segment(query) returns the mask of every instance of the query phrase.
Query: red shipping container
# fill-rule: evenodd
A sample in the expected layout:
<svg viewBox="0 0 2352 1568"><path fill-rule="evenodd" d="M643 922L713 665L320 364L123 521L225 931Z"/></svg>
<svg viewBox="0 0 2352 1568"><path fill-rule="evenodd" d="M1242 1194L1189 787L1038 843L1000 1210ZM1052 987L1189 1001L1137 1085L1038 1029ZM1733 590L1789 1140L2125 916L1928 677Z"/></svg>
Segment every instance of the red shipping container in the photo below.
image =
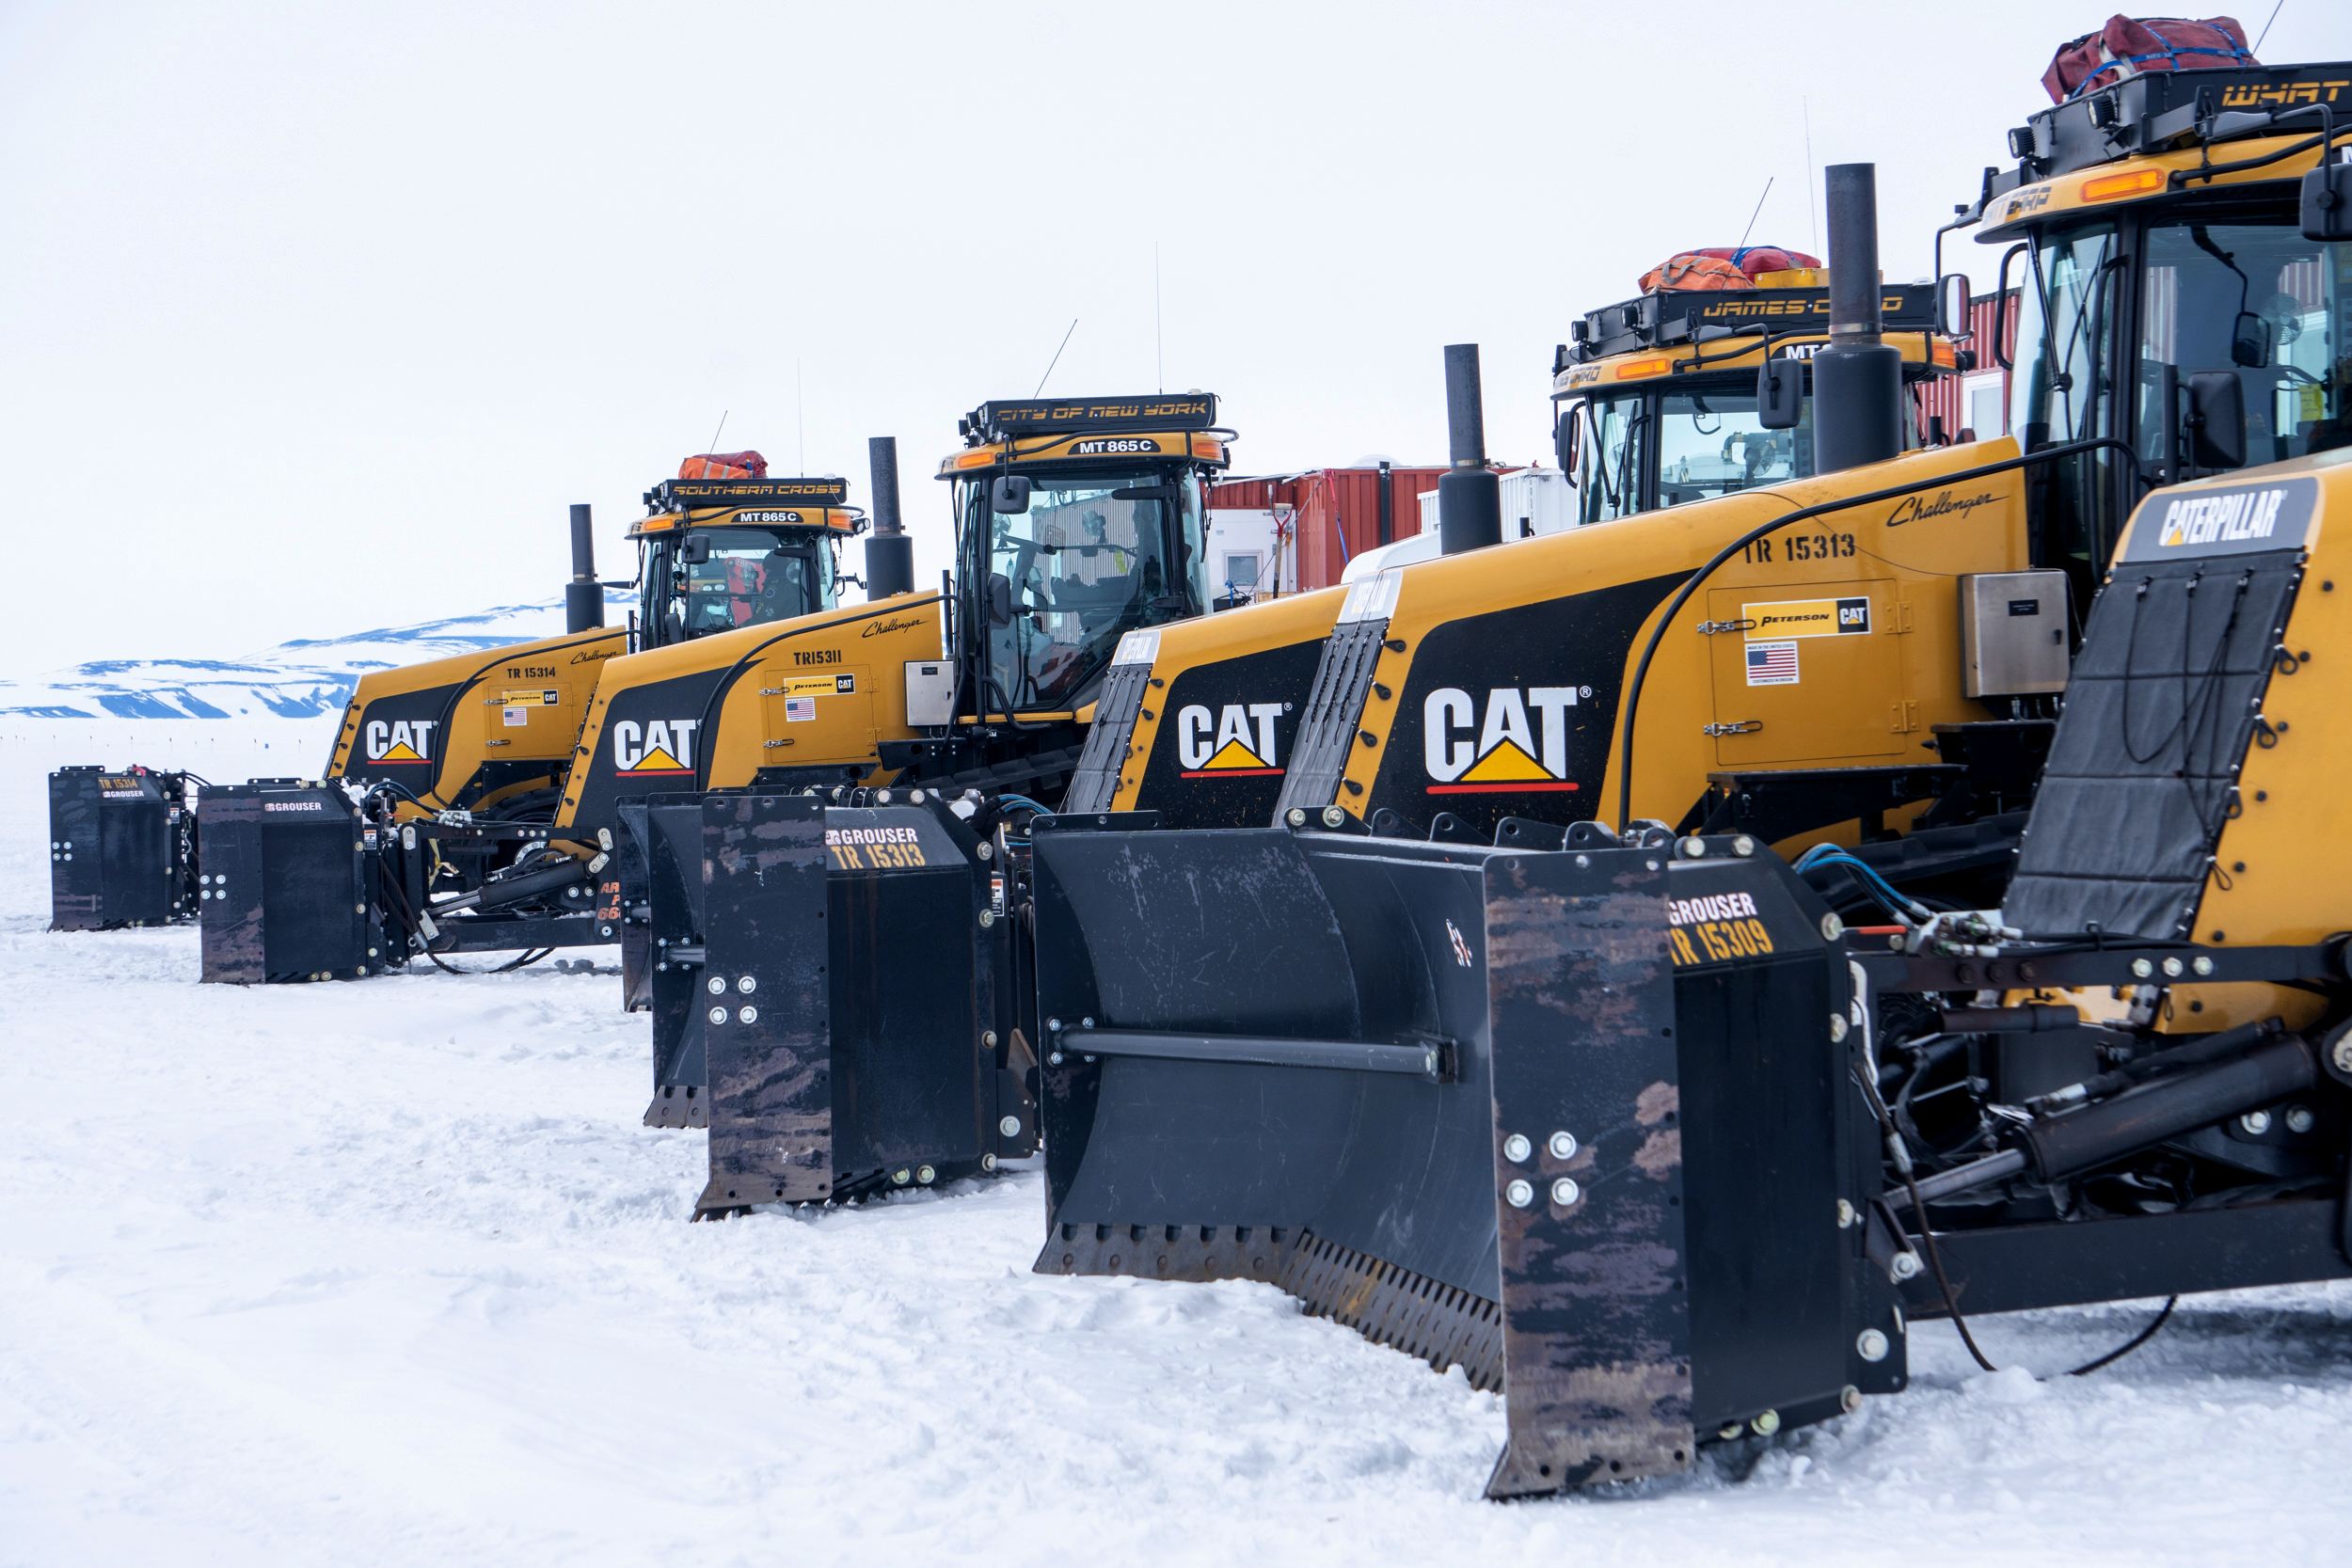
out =
<svg viewBox="0 0 2352 1568"><path fill-rule="evenodd" d="M1957 441L1963 432L1972 432L1975 438L1985 441L2005 433L2000 423L1976 429L1969 409L1971 385L1981 387L1989 376L1999 376L2000 408L2008 407L2010 377L1993 352L1993 326L1997 300L1988 296L1972 301L1971 324L1975 336L1965 346L1976 354L1978 363L1971 372L1942 376L1915 389L1915 398L1920 440L1928 439L1931 418L1941 418L1947 441ZM2004 350L2013 354L2019 317L2017 291L2011 290L2004 316Z"/></svg>
<svg viewBox="0 0 2352 1568"><path fill-rule="evenodd" d="M1213 510L1232 509L1266 510L1279 506L1294 506L1295 502L1294 475L1274 477L1231 478L1216 482L1209 485L1207 506Z"/></svg>
<svg viewBox="0 0 2352 1568"><path fill-rule="evenodd" d="M1336 585L1349 559L1380 544L1380 469L1375 467L1317 468L1295 475L1229 479L1209 487L1210 509L1292 510L1290 543L1279 592L1286 594ZM1420 496L1438 487L1444 467L1391 467L1391 542L1420 532Z"/></svg>
<svg viewBox="0 0 2352 1568"><path fill-rule="evenodd" d="M1326 468L1301 478L1295 531L1297 573L1300 591L1336 585L1349 559L1380 544L1380 470L1374 468ZM1445 467L1391 467L1391 540L1419 533L1419 498L1423 492L1436 489Z"/></svg>

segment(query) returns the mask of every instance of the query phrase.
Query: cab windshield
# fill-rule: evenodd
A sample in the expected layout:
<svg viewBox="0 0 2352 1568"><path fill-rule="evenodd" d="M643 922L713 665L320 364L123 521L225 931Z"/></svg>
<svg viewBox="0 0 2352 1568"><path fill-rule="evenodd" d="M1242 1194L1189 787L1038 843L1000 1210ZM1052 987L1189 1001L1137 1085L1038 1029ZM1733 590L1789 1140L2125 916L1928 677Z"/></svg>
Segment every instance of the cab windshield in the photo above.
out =
<svg viewBox="0 0 2352 1568"><path fill-rule="evenodd" d="M836 600L832 554L827 543L806 533L743 526L691 529L663 553L667 578L649 585L658 601L652 608L666 630L665 642L674 642L794 618L834 607Z"/></svg>
<svg viewBox="0 0 2352 1568"><path fill-rule="evenodd" d="M1805 398L1799 426L1793 430L1767 431L1760 424L1752 375L1746 387L1715 390L1662 391L1659 394L1658 451L1658 506L1673 506L1813 474L1811 400Z"/></svg>
<svg viewBox="0 0 2352 1568"><path fill-rule="evenodd" d="M2115 225L2100 221L2045 240L2026 256L2009 425L2032 446L2085 439L2103 433L2113 388L2106 356L2120 291L2117 277L2122 265Z"/></svg>
<svg viewBox="0 0 2352 1568"><path fill-rule="evenodd" d="M1639 448L1645 424L1645 396L1637 394L1610 399L1595 398L1569 407L1564 417L1581 420L1575 477L1579 491L1579 523L1590 523L1624 517L1642 510Z"/></svg>
<svg viewBox="0 0 2352 1568"><path fill-rule="evenodd" d="M2176 370L2185 411L2190 378L2203 372L2234 373L2244 392L2248 463L2263 464L2352 444L2344 292L2352 247L2303 240L2295 204L2272 198L2200 196L2123 222L2106 218L2046 228L2011 249L2003 279L2020 282L2010 425L2028 448L2113 435L2130 441L2136 466L2104 450L2061 460L2048 468L2035 546L2036 560L2070 570L2086 596L2093 588L2124 518L2148 483L2167 481L2176 455L2165 451L2166 412L2155 392L2167 365Z"/></svg>
<svg viewBox="0 0 2352 1568"><path fill-rule="evenodd" d="M2345 385L2352 376L2352 344L2347 344L2344 295L2352 246L2304 240L2294 218L2282 211L2275 221L2201 219L2185 215L2153 221L2146 233L2140 312L2139 398L2135 446L2143 460L2165 463L2161 401L2153 395L2163 363L2176 366L2183 387L2194 372L2233 372L2243 387L2249 464L2263 464L2352 444L2352 402Z"/></svg>
<svg viewBox="0 0 2352 1568"><path fill-rule="evenodd" d="M1204 613L1207 600L1200 486L1197 474L1145 470L1078 476L1035 476L1025 513L995 514L986 482L968 484L968 529L988 541L983 608L991 676L996 689L985 696L986 705L1033 711L1068 705L1107 663L1124 631Z"/></svg>
<svg viewBox="0 0 2352 1568"><path fill-rule="evenodd" d="M1752 373L1718 388L1695 387L1591 399L1564 417L1583 419L1577 456L1580 522L1597 522L1808 476L1814 473L1810 398L1804 404L1800 425L1793 430L1766 431L1758 419ZM1654 474L1654 493L1644 494Z"/></svg>

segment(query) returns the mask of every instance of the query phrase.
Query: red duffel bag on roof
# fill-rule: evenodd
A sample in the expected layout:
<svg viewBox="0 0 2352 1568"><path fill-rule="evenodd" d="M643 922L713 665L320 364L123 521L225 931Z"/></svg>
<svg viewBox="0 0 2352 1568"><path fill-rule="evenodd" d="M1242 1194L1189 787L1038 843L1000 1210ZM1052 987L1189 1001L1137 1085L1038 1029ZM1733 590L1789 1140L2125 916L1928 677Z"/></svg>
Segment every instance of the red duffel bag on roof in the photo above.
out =
<svg viewBox="0 0 2352 1568"><path fill-rule="evenodd" d="M723 454L702 454L688 458L681 465L677 478L692 480L764 479L767 475L767 462L755 450Z"/></svg>
<svg viewBox="0 0 2352 1568"><path fill-rule="evenodd" d="M2241 24L2233 17L2216 17L2199 21L2172 18L2128 18L2118 13L2099 31L2070 41L2058 49L2042 81L2054 103L2062 103L2139 73L2258 66Z"/></svg>

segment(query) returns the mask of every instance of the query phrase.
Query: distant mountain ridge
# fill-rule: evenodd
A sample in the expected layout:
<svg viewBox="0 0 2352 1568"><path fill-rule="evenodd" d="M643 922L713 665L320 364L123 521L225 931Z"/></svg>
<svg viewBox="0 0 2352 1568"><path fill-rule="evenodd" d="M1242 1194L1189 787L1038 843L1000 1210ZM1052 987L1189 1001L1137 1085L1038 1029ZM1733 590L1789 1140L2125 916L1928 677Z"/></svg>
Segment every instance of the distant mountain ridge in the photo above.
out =
<svg viewBox="0 0 2352 1568"><path fill-rule="evenodd" d="M321 640L296 640L236 659L94 660L24 681L0 680L0 716L69 720L103 717L165 720L217 720L265 715L300 719L340 712L361 676L374 671L409 665L558 635L565 628L562 599L488 609L476 613ZM607 624L620 624L635 602L628 592L607 590Z"/></svg>

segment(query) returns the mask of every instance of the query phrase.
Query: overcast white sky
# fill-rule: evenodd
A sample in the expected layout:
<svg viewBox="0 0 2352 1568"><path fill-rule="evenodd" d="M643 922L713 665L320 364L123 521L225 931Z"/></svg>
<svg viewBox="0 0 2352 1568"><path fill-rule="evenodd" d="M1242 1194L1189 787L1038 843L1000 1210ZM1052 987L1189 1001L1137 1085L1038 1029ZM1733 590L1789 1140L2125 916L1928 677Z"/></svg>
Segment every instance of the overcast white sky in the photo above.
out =
<svg viewBox="0 0 2352 1568"><path fill-rule="evenodd" d="M866 500L866 436L897 435L921 573L947 564L946 488L930 478L961 413L988 397L1030 396L1072 318L1079 323L1046 390L1076 395L1199 387L1220 394L1244 469L1443 457L1442 344L1482 343L1491 452L1527 462L1548 448L1549 353L1574 314L1630 294L1640 274L1677 248L1736 243L1771 178L1753 240L1812 248L1811 163L1877 162L1887 275L1926 275L1931 233L2043 95L2037 80L2058 42L2099 24L2106 8L1992 0L1971 6L1243 5L112 5L0 0L0 493L22 577L0 626L0 676L105 657L215 656L552 594L565 572L565 503L594 502L607 576L628 574L621 535L645 487L708 443L762 449L777 472L845 473ZM2276 61L2352 56L2352 7L2287 0L2262 54Z"/></svg>

